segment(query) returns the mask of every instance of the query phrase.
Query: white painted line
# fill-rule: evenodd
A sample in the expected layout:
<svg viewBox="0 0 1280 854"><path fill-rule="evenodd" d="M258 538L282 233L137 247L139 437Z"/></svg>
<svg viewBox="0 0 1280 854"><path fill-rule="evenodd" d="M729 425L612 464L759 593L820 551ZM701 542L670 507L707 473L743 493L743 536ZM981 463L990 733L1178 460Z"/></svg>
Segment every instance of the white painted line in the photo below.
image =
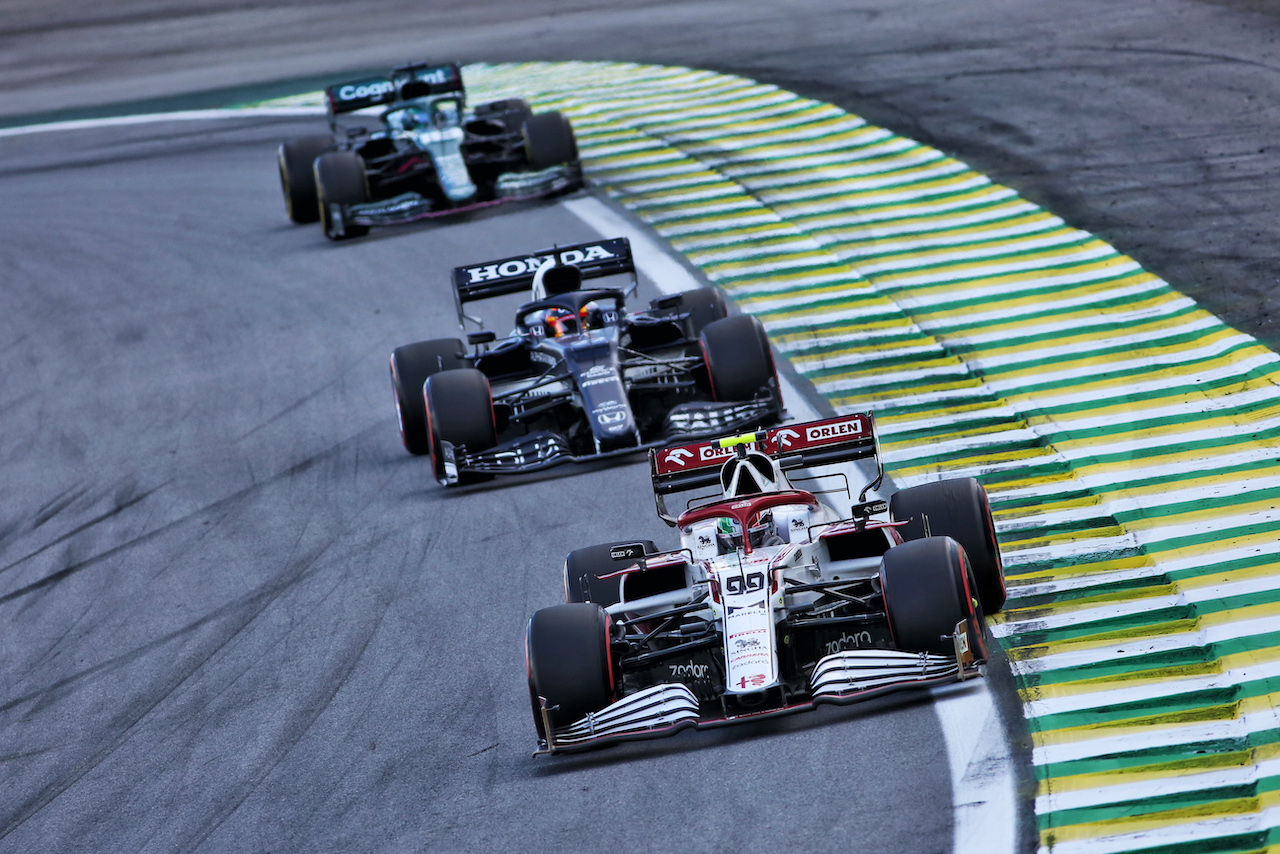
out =
<svg viewBox="0 0 1280 854"><path fill-rule="evenodd" d="M1010 854L1016 850L1016 804L1012 757L986 679L974 684L946 686L933 689L934 707L942 729L951 777L954 825L953 848L955 854Z"/></svg>
<svg viewBox="0 0 1280 854"><path fill-rule="evenodd" d="M180 121L222 120L252 117L279 117L324 115L324 109L319 107L297 106L281 106L277 107L253 107L179 111L64 121L0 129L0 138L48 132L68 131Z"/></svg>

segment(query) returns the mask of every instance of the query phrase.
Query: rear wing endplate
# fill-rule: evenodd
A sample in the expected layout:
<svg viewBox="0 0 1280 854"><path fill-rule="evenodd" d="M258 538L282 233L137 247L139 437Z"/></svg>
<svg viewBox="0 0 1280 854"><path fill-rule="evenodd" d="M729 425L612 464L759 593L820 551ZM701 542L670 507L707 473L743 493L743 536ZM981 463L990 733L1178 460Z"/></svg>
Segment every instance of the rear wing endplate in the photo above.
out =
<svg viewBox="0 0 1280 854"><path fill-rule="evenodd" d="M636 272L629 241L626 236L571 245L555 247L521 255L455 268L453 272L454 294L460 324L469 319L483 326L479 319L465 315L463 308L464 303L530 290L537 270L546 261L555 258L562 264L572 264L580 269L584 280L617 274L630 274L633 287L636 281Z"/></svg>
<svg viewBox="0 0 1280 854"><path fill-rule="evenodd" d="M868 490L878 487L883 477L883 468L880 462L874 416L869 412L851 414L824 420L779 426L756 434L754 441L748 440L759 451L775 459L783 472L870 459L876 460L877 478L863 490L863 499ZM720 469L735 453L734 447L748 437L713 439L677 446L651 450L649 456L652 484L659 517L672 525L683 508L668 510L666 497L720 486Z"/></svg>

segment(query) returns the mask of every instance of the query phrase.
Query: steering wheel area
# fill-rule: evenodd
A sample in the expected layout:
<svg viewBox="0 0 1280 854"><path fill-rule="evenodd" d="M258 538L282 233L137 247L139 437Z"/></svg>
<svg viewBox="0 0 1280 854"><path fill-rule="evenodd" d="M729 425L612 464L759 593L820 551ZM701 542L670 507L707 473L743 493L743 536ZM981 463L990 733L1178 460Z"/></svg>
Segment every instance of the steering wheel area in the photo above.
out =
<svg viewBox="0 0 1280 854"><path fill-rule="evenodd" d="M557 338L576 335L595 330L616 326L620 323L624 302L623 291L611 289L572 291L521 305L516 316L516 325L518 332L542 337Z"/></svg>

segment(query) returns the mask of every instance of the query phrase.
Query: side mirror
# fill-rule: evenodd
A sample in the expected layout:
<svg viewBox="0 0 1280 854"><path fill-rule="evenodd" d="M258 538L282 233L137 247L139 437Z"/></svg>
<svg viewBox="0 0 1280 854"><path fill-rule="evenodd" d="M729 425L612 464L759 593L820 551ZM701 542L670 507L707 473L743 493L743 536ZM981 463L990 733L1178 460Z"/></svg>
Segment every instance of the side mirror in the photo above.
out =
<svg viewBox="0 0 1280 854"><path fill-rule="evenodd" d="M492 330L470 333L467 336L468 344L473 347L477 347L489 344L496 340L496 333Z"/></svg>

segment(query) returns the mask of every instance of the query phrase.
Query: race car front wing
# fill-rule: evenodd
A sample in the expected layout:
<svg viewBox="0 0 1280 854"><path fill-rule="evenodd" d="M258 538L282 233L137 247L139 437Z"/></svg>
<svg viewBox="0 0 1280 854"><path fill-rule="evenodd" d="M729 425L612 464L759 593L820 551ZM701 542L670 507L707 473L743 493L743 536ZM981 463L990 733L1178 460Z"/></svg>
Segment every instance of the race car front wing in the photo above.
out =
<svg viewBox="0 0 1280 854"><path fill-rule="evenodd" d="M710 718L702 717L692 692L683 683L662 683L628 696L563 728L552 728L543 700L544 732L549 734L533 755L568 752L620 741L665 737L689 728L709 728L748 720L809 710L821 704L849 704L903 689L924 687L966 680L982 673L970 650L965 624L961 623L954 636L955 656L878 649L841 651L820 659L810 679L811 689L808 701L741 714Z"/></svg>
<svg viewBox="0 0 1280 854"><path fill-rule="evenodd" d="M582 172L579 164L566 164L535 172L508 173L502 176L496 184L497 198L458 206L439 207L436 202L416 192L407 192L384 200L352 205L330 203L329 208L333 234L338 237L345 236L347 226L382 226L404 224L482 209L512 202L531 200L574 190L582 185Z"/></svg>
<svg viewBox="0 0 1280 854"><path fill-rule="evenodd" d="M471 453L464 447L444 441L440 442L444 474L440 481L447 485L456 485L464 474L516 474L538 471L566 463L605 459L663 446L672 442L756 427L773 422L781 415L776 400L763 399L742 403L713 403L693 402L680 404L672 408L665 420L661 438L619 449L588 454L575 454L566 439L559 434L546 431L527 434L483 451Z"/></svg>

